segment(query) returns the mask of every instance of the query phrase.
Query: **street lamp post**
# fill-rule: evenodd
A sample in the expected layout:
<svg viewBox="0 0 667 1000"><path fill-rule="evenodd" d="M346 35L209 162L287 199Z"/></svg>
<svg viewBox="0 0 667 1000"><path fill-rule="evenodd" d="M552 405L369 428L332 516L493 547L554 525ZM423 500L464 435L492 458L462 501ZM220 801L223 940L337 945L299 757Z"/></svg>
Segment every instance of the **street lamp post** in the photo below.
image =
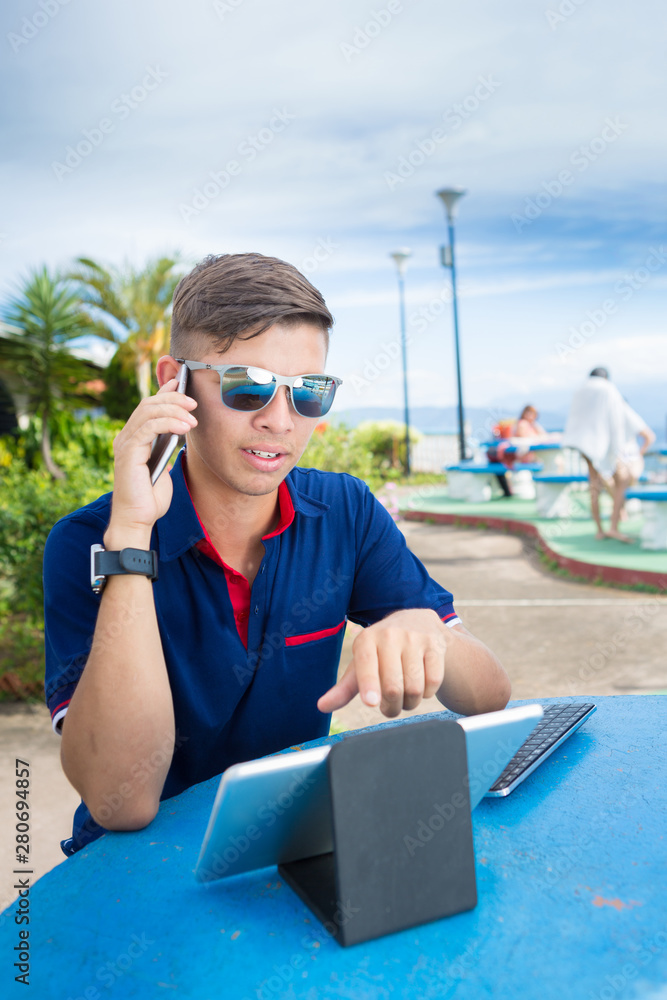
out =
<svg viewBox="0 0 667 1000"><path fill-rule="evenodd" d="M437 195L443 202L446 210L449 235L449 247L441 247L441 261L443 266L451 268L451 273L454 331L456 367L457 373L459 450L461 462L466 460L466 452L464 430L464 418L459 341L456 281L455 256L454 221L459 199L467 192L462 188L447 188L438 191Z"/></svg>
<svg viewBox="0 0 667 1000"><path fill-rule="evenodd" d="M405 310L404 277L407 259L411 256L411 251L406 248L402 248L390 254L396 265L398 277L400 313L401 343L402 353L404 400L405 444L406 453L405 460L405 469L406 477L410 475L409 407L408 400L407 365Z"/></svg>

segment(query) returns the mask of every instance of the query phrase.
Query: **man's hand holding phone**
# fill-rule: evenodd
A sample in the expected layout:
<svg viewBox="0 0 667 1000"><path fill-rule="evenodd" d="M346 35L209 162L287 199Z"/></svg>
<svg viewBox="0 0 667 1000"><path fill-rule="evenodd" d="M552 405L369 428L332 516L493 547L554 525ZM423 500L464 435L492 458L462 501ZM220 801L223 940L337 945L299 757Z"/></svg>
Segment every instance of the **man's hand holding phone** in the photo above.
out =
<svg viewBox="0 0 667 1000"><path fill-rule="evenodd" d="M148 548L153 524L168 511L172 496L172 484L169 476L158 476L170 457L179 436L184 435L198 424L193 412L197 404L195 400L185 394L187 372L179 371L180 378L174 378L165 383L155 395L142 400L114 441L114 487L111 520L104 540L108 548L131 546Z"/></svg>
<svg viewBox="0 0 667 1000"><path fill-rule="evenodd" d="M179 440L180 434L162 433L154 440L148 464L149 471L151 475L151 482L154 486L165 468ZM184 393L188 377L188 368L184 363L178 373L176 391L178 393Z"/></svg>

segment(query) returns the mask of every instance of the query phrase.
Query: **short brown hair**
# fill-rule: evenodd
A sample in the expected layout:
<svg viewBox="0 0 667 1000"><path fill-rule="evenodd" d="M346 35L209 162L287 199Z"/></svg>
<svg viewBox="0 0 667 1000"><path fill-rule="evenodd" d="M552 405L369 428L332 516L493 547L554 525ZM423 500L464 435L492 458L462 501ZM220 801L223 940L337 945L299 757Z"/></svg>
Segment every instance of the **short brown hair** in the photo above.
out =
<svg viewBox="0 0 667 1000"><path fill-rule="evenodd" d="M328 345L328 335L333 319L320 292L292 265L279 259L255 253L209 255L180 281L174 293L171 329L171 352L174 357L186 357L189 337L199 335L210 339L221 352L227 350L236 338L247 339L257 336L277 322L290 325L305 322L317 326L324 332Z"/></svg>

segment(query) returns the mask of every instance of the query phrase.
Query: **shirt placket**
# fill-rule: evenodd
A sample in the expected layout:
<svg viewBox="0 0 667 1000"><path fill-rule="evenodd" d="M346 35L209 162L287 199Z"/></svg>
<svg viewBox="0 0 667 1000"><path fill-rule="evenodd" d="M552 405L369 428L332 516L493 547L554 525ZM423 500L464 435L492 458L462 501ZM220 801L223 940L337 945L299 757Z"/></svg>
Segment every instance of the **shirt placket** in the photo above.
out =
<svg viewBox="0 0 667 1000"><path fill-rule="evenodd" d="M274 538L264 542L265 548L265 553L252 585L248 613L248 639L247 648L248 656L257 664L258 658L266 628L266 614L267 604L266 597L269 568L275 558L276 547Z"/></svg>

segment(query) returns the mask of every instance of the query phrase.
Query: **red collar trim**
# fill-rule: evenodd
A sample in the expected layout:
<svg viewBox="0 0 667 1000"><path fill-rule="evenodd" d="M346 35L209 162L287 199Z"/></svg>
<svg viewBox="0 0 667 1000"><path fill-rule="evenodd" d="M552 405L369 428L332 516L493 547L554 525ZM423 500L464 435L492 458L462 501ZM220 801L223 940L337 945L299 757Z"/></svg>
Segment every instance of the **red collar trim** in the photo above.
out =
<svg viewBox="0 0 667 1000"><path fill-rule="evenodd" d="M283 479L278 488L278 498L280 515L278 524L272 532L264 536L262 540L267 540L280 534L293 523L295 512L293 502L289 490L285 481Z"/></svg>
<svg viewBox="0 0 667 1000"><path fill-rule="evenodd" d="M295 516L295 510L289 490L284 479L278 486L279 521L275 529L262 537L263 541L279 535L291 525ZM199 524L205 537L198 542L197 546L227 570L238 576L243 575L224 562L211 540L208 532L199 515L192 499L187 478L185 456L183 456L183 476L187 491Z"/></svg>

